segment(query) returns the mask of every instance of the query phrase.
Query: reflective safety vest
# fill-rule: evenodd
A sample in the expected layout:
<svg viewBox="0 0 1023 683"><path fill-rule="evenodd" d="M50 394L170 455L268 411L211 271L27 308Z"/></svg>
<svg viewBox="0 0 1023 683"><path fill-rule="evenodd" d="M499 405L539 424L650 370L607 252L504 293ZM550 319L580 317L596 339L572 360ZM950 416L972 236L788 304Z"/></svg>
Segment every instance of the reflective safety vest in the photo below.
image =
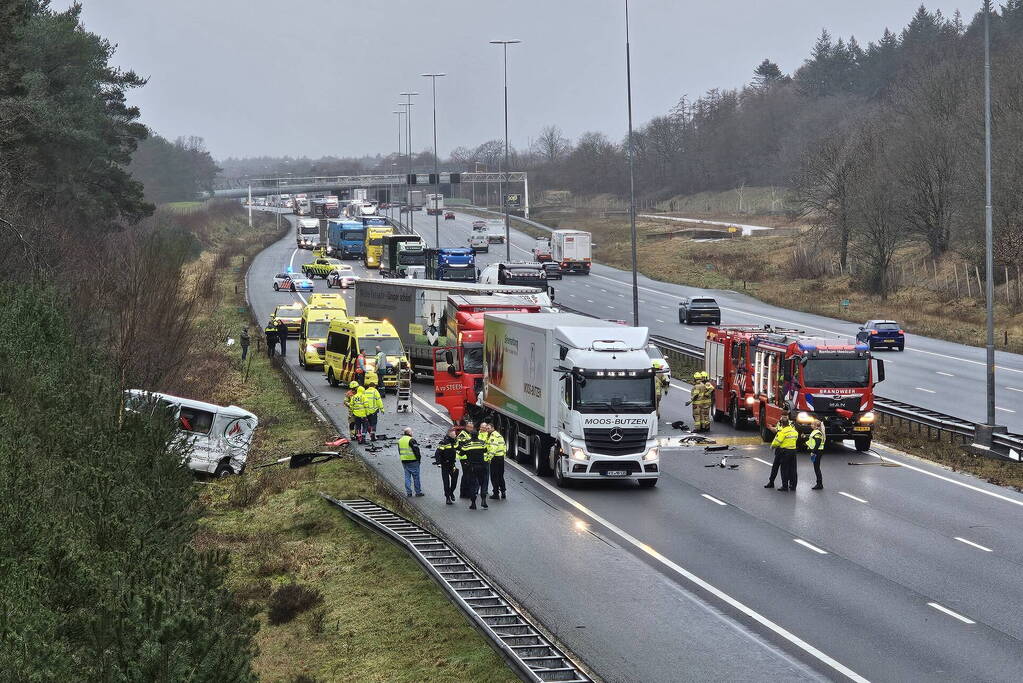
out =
<svg viewBox="0 0 1023 683"><path fill-rule="evenodd" d="M457 454L457 443L456 439L445 436L443 440L438 444L435 456L439 462L453 465Z"/></svg>
<svg viewBox="0 0 1023 683"><path fill-rule="evenodd" d="M486 442L480 440L476 438L470 438L462 444L460 448L460 459L464 460L469 464L477 465L487 463L491 460L491 455L489 454Z"/></svg>
<svg viewBox="0 0 1023 683"><path fill-rule="evenodd" d="M467 443L473 440L473 436L468 431L464 430L458 433L455 438L455 444L456 456L458 460L465 460L466 456L462 451L463 446Z"/></svg>
<svg viewBox="0 0 1023 683"><path fill-rule="evenodd" d="M791 425L780 428L771 444L772 448L779 448L785 450L790 450L795 451L797 447L798 431Z"/></svg>
<svg viewBox="0 0 1023 683"><path fill-rule="evenodd" d="M398 439L398 445L399 457L401 461L413 461L417 459L411 445L412 439L414 438L408 435L404 435Z"/></svg>
<svg viewBox="0 0 1023 683"><path fill-rule="evenodd" d="M807 438L806 445L810 451L816 451L823 447L825 439L824 435L820 429L813 429Z"/></svg>
<svg viewBox="0 0 1023 683"><path fill-rule="evenodd" d="M355 417L362 418L367 417L367 407L365 397L365 390L360 386L350 400L350 410Z"/></svg>
<svg viewBox="0 0 1023 683"><path fill-rule="evenodd" d="M371 415L375 414L379 411L383 411L384 405L380 393L373 385L363 390L363 401L367 415Z"/></svg>
<svg viewBox="0 0 1023 683"><path fill-rule="evenodd" d="M497 430L485 434L480 435L480 440L487 445L488 461L496 457L505 457L507 450L506 443L502 435Z"/></svg>

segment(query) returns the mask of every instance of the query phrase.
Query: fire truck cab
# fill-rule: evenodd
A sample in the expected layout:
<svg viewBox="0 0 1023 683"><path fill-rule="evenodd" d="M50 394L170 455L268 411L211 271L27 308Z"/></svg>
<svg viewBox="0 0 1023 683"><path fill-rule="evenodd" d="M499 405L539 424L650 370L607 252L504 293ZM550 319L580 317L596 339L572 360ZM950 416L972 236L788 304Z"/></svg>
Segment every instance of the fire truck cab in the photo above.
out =
<svg viewBox="0 0 1023 683"><path fill-rule="evenodd" d="M715 421L729 420L737 430L755 424L765 442L771 441L779 418L787 414L802 433L807 433L813 420L820 419L828 440L852 439L857 450L868 450L872 439L874 386L885 378L883 361L876 358L876 371L867 345L856 341L810 337L800 331L748 326L715 326L708 328L705 346L705 368L715 386L713 412Z"/></svg>

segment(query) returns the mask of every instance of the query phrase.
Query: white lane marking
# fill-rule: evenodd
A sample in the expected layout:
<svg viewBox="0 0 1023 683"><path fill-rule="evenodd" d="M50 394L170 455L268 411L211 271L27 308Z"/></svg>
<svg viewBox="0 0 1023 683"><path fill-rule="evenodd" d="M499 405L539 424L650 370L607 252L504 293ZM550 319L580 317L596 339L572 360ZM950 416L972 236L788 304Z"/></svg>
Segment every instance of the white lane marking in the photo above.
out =
<svg viewBox="0 0 1023 683"><path fill-rule="evenodd" d="M928 602L927 605L954 618L959 620L964 623L971 625L975 624L976 622L949 609L935 602Z"/></svg>
<svg viewBox="0 0 1023 683"><path fill-rule="evenodd" d="M916 387L916 390L932 394L936 394L936 391L924 388L918 387Z"/></svg>
<svg viewBox="0 0 1023 683"><path fill-rule="evenodd" d="M728 504L716 498L705 493L704 492L701 496L720 506L726 506Z"/></svg>
<svg viewBox="0 0 1023 683"><path fill-rule="evenodd" d="M691 388L671 382L671 386L682 391L684 391L688 393L691 393Z"/></svg>
<svg viewBox="0 0 1023 683"><path fill-rule="evenodd" d="M569 293L569 296L574 297L576 297L576 295L571 293Z"/></svg>
<svg viewBox="0 0 1023 683"><path fill-rule="evenodd" d="M981 550L987 552L993 552L993 550L964 538L958 536L953 538L958 541Z"/></svg>
<svg viewBox="0 0 1023 683"><path fill-rule="evenodd" d="M765 465L769 466L773 466L773 463L769 462L758 457L753 457L753 459Z"/></svg>
<svg viewBox="0 0 1023 683"><path fill-rule="evenodd" d="M1010 413L1014 413L1017 411L997 406L996 405L995 409L1001 411Z"/></svg>
<svg viewBox="0 0 1023 683"><path fill-rule="evenodd" d="M1016 392L1023 393L1023 389L1018 388L1014 387L1006 386L1005 389Z"/></svg>
<svg viewBox="0 0 1023 683"><path fill-rule="evenodd" d="M665 323L665 321L660 319L654 319L659 323Z"/></svg>
<svg viewBox="0 0 1023 683"><path fill-rule="evenodd" d="M613 309L616 307L612 305L608 305L607 307L611 309Z"/></svg>
<svg viewBox="0 0 1023 683"><path fill-rule="evenodd" d="M868 501L864 499L848 493L843 491L838 491L839 494L856 501L864 504L868 504Z"/></svg>
<svg viewBox="0 0 1023 683"><path fill-rule="evenodd" d="M586 301L589 303L594 303L594 301L592 300L587 299Z"/></svg>
<svg viewBox="0 0 1023 683"><path fill-rule="evenodd" d="M600 288L600 291L604 293L607 293L607 290L602 288Z"/></svg>
<svg viewBox="0 0 1023 683"><path fill-rule="evenodd" d="M853 336L847 332L839 332L818 327L789 321L779 318L722 306L721 310L793 326L797 328L802 328L816 330L841 337ZM913 348L906 348L907 352L921 353L983 366L985 362ZM681 297L640 285L638 289L674 299ZM996 369L1023 374L1023 370L995 365ZM591 277L596 277L611 281L619 285L626 284L605 276L591 273Z"/></svg>
<svg viewBox="0 0 1023 683"><path fill-rule="evenodd" d="M674 562L569 496L537 477L512 459L505 464L521 471L526 476L590 518L603 526L679 575L762 625L846 677L858 683L870 683L867 679L771 620ZM417 395L413 395L415 399L439 416L441 414Z"/></svg>
<svg viewBox="0 0 1023 683"><path fill-rule="evenodd" d="M936 375L937 374L948 377L954 377L955 375L953 374L941 371L936 371Z"/></svg>
<svg viewBox="0 0 1023 683"><path fill-rule="evenodd" d="M893 462L897 462L901 467L915 471L982 494L992 497L1023 507L1023 500L1019 500L963 482L944 476L910 464L902 460L896 460L893 458L886 458ZM875 457L882 460L887 459L875 453L871 453Z"/></svg>
<svg viewBox="0 0 1023 683"><path fill-rule="evenodd" d="M793 541L819 554L823 555L828 554L828 552L802 539L798 538L794 538Z"/></svg>

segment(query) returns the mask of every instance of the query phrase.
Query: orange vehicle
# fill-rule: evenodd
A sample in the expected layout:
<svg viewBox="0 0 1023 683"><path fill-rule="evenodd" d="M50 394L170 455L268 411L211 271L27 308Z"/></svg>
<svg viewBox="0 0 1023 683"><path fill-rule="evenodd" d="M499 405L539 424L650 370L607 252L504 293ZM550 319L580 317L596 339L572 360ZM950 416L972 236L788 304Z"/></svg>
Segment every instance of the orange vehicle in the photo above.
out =
<svg viewBox="0 0 1023 683"><path fill-rule="evenodd" d="M716 421L730 420L739 430L749 424L757 425L765 442L771 440L778 421L783 415L789 416L801 431L808 431L812 420L822 420L828 440L852 439L857 450L868 450L872 439L874 385L884 380L884 361L872 358L868 345L852 340L830 339L807 336L800 331L750 326L711 326L706 332L704 367L715 387L713 402L713 416Z"/></svg>

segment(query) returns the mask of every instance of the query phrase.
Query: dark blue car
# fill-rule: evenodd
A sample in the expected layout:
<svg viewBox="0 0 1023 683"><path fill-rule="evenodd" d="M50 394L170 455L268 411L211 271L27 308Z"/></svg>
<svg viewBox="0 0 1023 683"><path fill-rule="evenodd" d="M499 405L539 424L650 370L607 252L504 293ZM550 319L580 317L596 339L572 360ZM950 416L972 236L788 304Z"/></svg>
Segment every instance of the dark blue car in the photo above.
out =
<svg viewBox="0 0 1023 683"><path fill-rule="evenodd" d="M905 334L902 328L896 321L888 320L868 320L856 335L857 340L868 344L871 350L880 349L896 349L903 352L905 346Z"/></svg>

